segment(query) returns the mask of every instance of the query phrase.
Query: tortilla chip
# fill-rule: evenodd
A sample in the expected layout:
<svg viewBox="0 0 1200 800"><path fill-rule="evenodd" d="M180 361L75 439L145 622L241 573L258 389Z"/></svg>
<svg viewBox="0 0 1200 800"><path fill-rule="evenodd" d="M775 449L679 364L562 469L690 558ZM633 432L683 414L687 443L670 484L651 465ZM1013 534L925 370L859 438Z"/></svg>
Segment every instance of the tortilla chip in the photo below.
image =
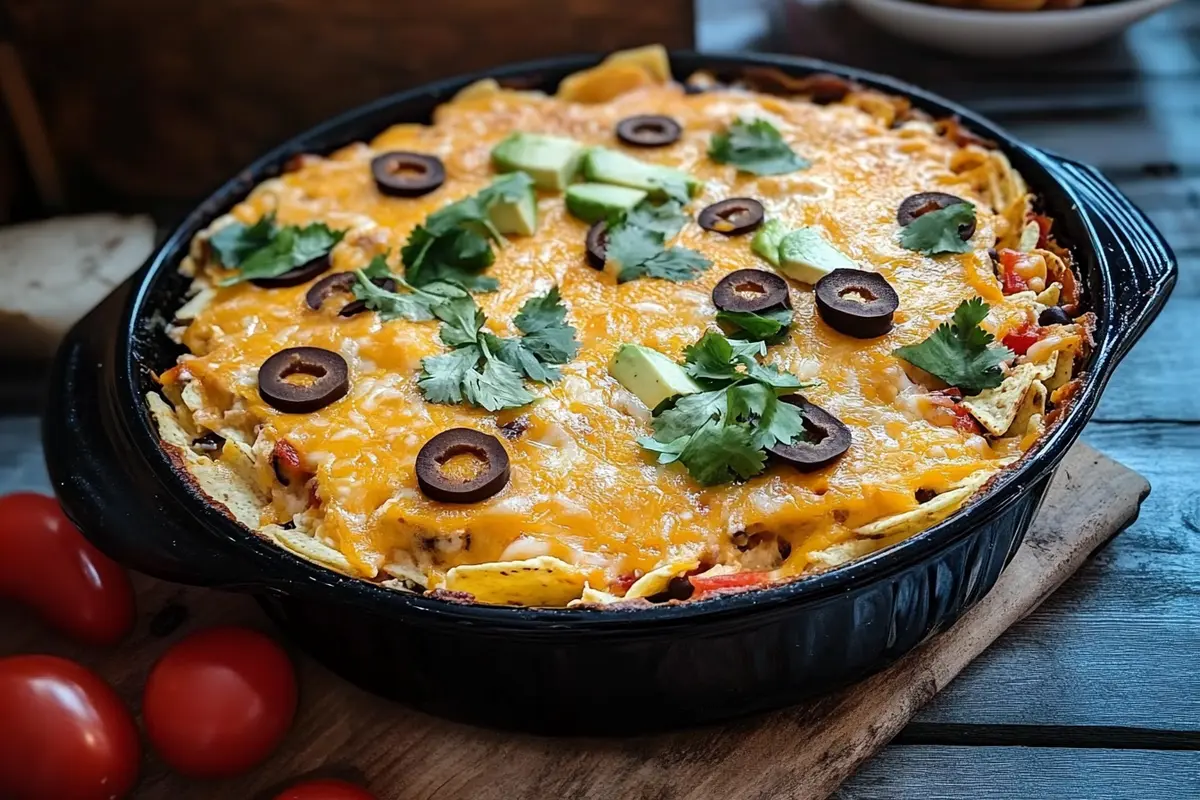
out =
<svg viewBox="0 0 1200 800"><path fill-rule="evenodd" d="M519 561L499 562L457 566L447 571L442 588L451 591L471 593L477 602L500 605L540 606L561 607L580 597L586 585L585 571L549 555Z"/></svg>
<svg viewBox="0 0 1200 800"><path fill-rule="evenodd" d="M1040 227L1036 221L1031 221L1026 224L1022 230L1017 245L1017 250L1026 253L1032 252L1036 248L1041 236L1041 231Z"/></svg>
<svg viewBox="0 0 1200 800"><path fill-rule="evenodd" d="M394 581L388 581L384 583L400 583L406 586L418 586L423 589L427 587L428 581L425 573L413 563L390 562L383 565L381 569L385 573L393 576Z"/></svg>
<svg viewBox="0 0 1200 800"><path fill-rule="evenodd" d="M671 579L696 569L699 565L698 559L693 558L688 560L678 561L657 568L647 573L632 584L625 595L625 599L648 597L665 592Z"/></svg>
<svg viewBox="0 0 1200 800"><path fill-rule="evenodd" d="M1045 388L1052 391L1067 383L1072 378L1075 358L1074 352L1070 350L1056 351L1057 358L1053 374L1044 380Z"/></svg>
<svg viewBox="0 0 1200 800"><path fill-rule="evenodd" d="M270 502L257 488L253 482L219 459L215 461L191 449L191 439L180 425L172 408L155 393L147 393L147 402L156 421L165 452L181 475L189 476L194 487L209 498L212 503L222 508L231 517L251 530L257 530L261 523L262 511Z"/></svg>
<svg viewBox="0 0 1200 800"><path fill-rule="evenodd" d="M669 62L665 49L658 45L614 53L594 68L578 72L565 78L559 85L557 97L565 101L583 103L603 103L623 94L647 86L666 83L670 80Z"/></svg>
<svg viewBox="0 0 1200 800"><path fill-rule="evenodd" d="M578 599L571 601L567 606L574 607L582 605L607 605L621 601L623 599L618 596L605 591L594 589L590 585L585 583L582 595Z"/></svg>
<svg viewBox="0 0 1200 800"><path fill-rule="evenodd" d="M1047 390L1041 380L1035 380L1019 406L1017 413L1007 433L1008 436L1022 436L1039 428L1045 413Z"/></svg>
<svg viewBox="0 0 1200 800"><path fill-rule="evenodd" d="M1062 287L1060 283L1053 282L1044 290L1036 296L1036 301L1040 304L1048 307L1058 305L1061 294Z"/></svg>
<svg viewBox="0 0 1200 800"><path fill-rule="evenodd" d="M301 557L344 574L355 575L355 571L344 555L339 551L325 544L311 535L297 530L286 529L272 525L264 528L263 533L288 550Z"/></svg>
<svg viewBox="0 0 1200 800"><path fill-rule="evenodd" d="M180 423L174 410L156 393L152 392L147 394L147 400L151 413L157 424L159 435L163 442L181 448L190 449L193 439Z"/></svg>
<svg viewBox="0 0 1200 800"><path fill-rule="evenodd" d="M457 92L452 99L451 103L466 102L486 98L501 92L502 88L494 78L486 78L471 83Z"/></svg>
<svg viewBox="0 0 1200 800"><path fill-rule="evenodd" d="M1045 368L1041 365L1025 364L1019 366L997 387L963 399L962 404L981 425L993 436L1003 436L1012 424L1021 403L1037 375Z"/></svg>
<svg viewBox="0 0 1200 800"><path fill-rule="evenodd" d="M197 292L176 311L174 319L178 322L191 322L217 297L217 290L205 282L200 285Z"/></svg>
<svg viewBox="0 0 1200 800"><path fill-rule="evenodd" d="M655 44L627 50L614 52L604 60L603 64L616 65L629 65L636 66L642 69L658 83L668 83L671 79L669 59L666 49L662 45Z"/></svg>
<svg viewBox="0 0 1200 800"><path fill-rule="evenodd" d="M872 552L878 547L877 543L869 539L856 539L834 545L819 551L808 553L810 562L815 562L829 568L835 567Z"/></svg>
<svg viewBox="0 0 1200 800"><path fill-rule="evenodd" d="M936 496L912 510L889 516L853 530L856 535L872 539L899 536L907 536L928 528L944 519L960 507L962 503L979 488L975 485L967 485L943 493Z"/></svg>

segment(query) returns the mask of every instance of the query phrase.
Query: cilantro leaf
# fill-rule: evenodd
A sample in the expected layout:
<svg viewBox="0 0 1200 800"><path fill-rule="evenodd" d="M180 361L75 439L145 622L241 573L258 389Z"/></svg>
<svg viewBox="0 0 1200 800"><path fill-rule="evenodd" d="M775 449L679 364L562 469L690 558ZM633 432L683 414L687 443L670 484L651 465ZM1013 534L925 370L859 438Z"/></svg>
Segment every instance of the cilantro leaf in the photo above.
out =
<svg viewBox="0 0 1200 800"><path fill-rule="evenodd" d="M760 175L778 175L806 169L811 165L809 161L796 154L788 145L777 128L764 119L747 120L737 119L726 131L712 135L708 152L709 158L718 163L735 165L739 171Z"/></svg>
<svg viewBox="0 0 1200 800"><path fill-rule="evenodd" d="M579 345L575 338L575 328L565 322L567 313L556 286L545 295L527 300L513 322L524 335L513 339L504 339L482 330L487 318L469 295L447 298L433 308L433 312L442 322L439 338L452 349L448 354L424 358L418 384L428 401L440 403L468 403L491 411L522 406L535 399L522 383L524 378L548 384L562 377L555 365L566 363L577 353Z"/></svg>
<svg viewBox="0 0 1200 800"><path fill-rule="evenodd" d="M620 224L662 234L667 239L676 236L686 223L688 217L683 213L681 201L669 200L657 205L648 201L644 201L625 213L624 217L616 221L610 221L610 227L616 227Z"/></svg>
<svg viewBox="0 0 1200 800"><path fill-rule="evenodd" d="M272 216L268 216L249 227L237 223L219 231L214 240L227 231L231 231L217 241L209 240L223 267L239 270L236 274L223 279L219 285L228 286L248 280L277 277L292 269L328 254L344 235L343 231L333 231L323 223L312 223L303 227L293 226L277 227Z"/></svg>
<svg viewBox="0 0 1200 800"><path fill-rule="evenodd" d="M498 288L497 280L479 274L494 263L493 241L502 244L505 240L492 223L489 214L491 207L498 202L516 202L532 187L532 179L524 172L514 172L498 177L493 183L476 194L451 203L428 216L423 224L414 229L401 251L406 281L419 287L436 282L452 283L472 292L490 292Z"/></svg>
<svg viewBox="0 0 1200 800"><path fill-rule="evenodd" d="M507 364L497 359L486 358L483 370L473 369L464 374L462 384L465 398L471 404L489 411L495 411L507 408L514 408L526 405L534 400L534 396L525 389L519 372Z"/></svg>
<svg viewBox="0 0 1200 800"><path fill-rule="evenodd" d="M685 352L684 369L707 390L678 397L673 404L661 409L652 422L655 435L638 440L643 448L657 454L658 464L681 462L695 479L706 486L752 477L764 469L767 449L779 442L792 442L803 433L803 418L798 407L780 402L779 396L810 385L772 366L759 364L757 358L767 352L764 343L730 340L718 333L708 332Z"/></svg>
<svg viewBox="0 0 1200 800"><path fill-rule="evenodd" d="M369 309L378 313L383 322L401 319L412 321L422 321L435 319L434 309L451 298L466 296L466 292L457 286L443 283L431 283L420 289L411 286L391 273L385 256L377 255L365 269L355 270L355 283L352 288L354 296L363 301ZM408 289L406 293L393 292L376 285L375 280L389 279Z"/></svg>
<svg viewBox="0 0 1200 800"><path fill-rule="evenodd" d="M444 322L439 333L443 343L451 347L457 347L468 344L477 344L480 331L486 319L483 311L476 306L472 298L465 297L452 299L439 306L436 311L436 316Z"/></svg>
<svg viewBox="0 0 1200 800"><path fill-rule="evenodd" d="M960 303L950 322L939 325L932 335L919 344L900 347L893 351L894 355L930 373L946 383L959 388L968 396L1001 385L1004 377L999 365L1014 357L1014 353L1005 346L992 346L994 336L979 326L989 311L989 306L979 297Z"/></svg>
<svg viewBox="0 0 1200 800"><path fill-rule="evenodd" d="M957 203L938 210L923 214L901 229L899 240L901 245L907 249L917 251L927 255L935 255L947 253L962 253L970 251L972 247L969 241L964 241L960 232L964 226L974 223L976 216L975 206L969 203Z"/></svg>
<svg viewBox="0 0 1200 800"><path fill-rule="evenodd" d="M692 280L711 266L711 261L698 252L678 246L667 249L663 247L664 237L661 233L623 224L608 234L607 259L618 265L617 281L621 283L643 277L659 278L679 282Z"/></svg>
<svg viewBox="0 0 1200 800"><path fill-rule="evenodd" d="M712 262L704 256L696 251L687 248L676 246L657 254L644 262L632 271L623 271L618 277L618 282L625 282L641 275L678 282L693 280L711 266Z"/></svg>
<svg viewBox="0 0 1200 800"><path fill-rule="evenodd" d="M265 215L250 227L237 221L220 229L210 237L209 242L221 265L230 268L237 267L252 253L267 246L277 231L274 212Z"/></svg>
<svg viewBox="0 0 1200 800"><path fill-rule="evenodd" d="M759 312L717 311L716 321L725 323L737 333L743 335L748 339L770 343L776 343L783 339L794 315L791 309L781 308Z"/></svg>
<svg viewBox="0 0 1200 800"><path fill-rule="evenodd" d="M567 310L561 301L559 290L556 285L544 297L528 299L514 319L514 323L523 335L520 340L521 344L541 361L562 365L574 358L579 349L575 328L565 322Z"/></svg>
<svg viewBox="0 0 1200 800"><path fill-rule="evenodd" d="M422 373L417 383L427 400L434 403L449 404L457 404L463 401L462 385L466 375L475 368L482 354L476 345L470 344L443 354L422 359Z"/></svg>
<svg viewBox="0 0 1200 800"><path fill-rule="evenodd" d="M690 473L697 481L706 486L725 483L735 479L747 479L764 471L766 455L762 449L754 444L752 431L745 426L723 425L711 420L692 436L679 458L686 465Z"/></svg>
<svg viewBox="0 0 1200 800"><path fill-rule="evenodd" d="M678 201L670 200L659 205L643 202L625 214L616 216L608 221L606 259L617 265L617 282L622 283L642 277L658 278L679 282L692 280L711 266L711 261L696 251L678 246L667 248L665 242L680 231L688 218L682 213L682 206Z"/></svg>

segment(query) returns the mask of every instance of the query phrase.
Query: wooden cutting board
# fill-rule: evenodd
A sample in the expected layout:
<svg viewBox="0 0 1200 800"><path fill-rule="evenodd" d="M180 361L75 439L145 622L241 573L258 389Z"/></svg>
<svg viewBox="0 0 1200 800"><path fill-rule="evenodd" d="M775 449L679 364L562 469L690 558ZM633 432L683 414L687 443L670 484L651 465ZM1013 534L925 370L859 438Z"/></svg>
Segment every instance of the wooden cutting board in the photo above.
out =
<svg viewBox="0 0 1200 800"><path fill-rule="evenodd" d="M864 761L895 736L915 713L1006 629L1033 610L1077 569L1089 555L1136 518L1140 502L1151 488L1142 476L1080 443L1069 453L1050 488L1029 536L993 591L954 626L884 672L835 695L794 708L703 729L624 739L556 739L474 728L437 719L376 698L350 686L305 657L295 654L302 687L298 717L283 746L268 762L240 779L200 784L177 777L151 755L145 756L136 798L148 800L270 800L274 791L301 776L338 776L364 782L382 800L516 800L554 798L689 800L737 800L826 797ZM137 710L144 679L154 661L171 642L198 628L216 624L243 624L270 630L254 602L245 597L138 578L140 613L138 628L125 644L109 652L85 648L63 640L12 608L0 608L0 655L45 651L76 658L96 668ZM182 608L187 609L186 621L170 630L172 616L178 624Z"/></svg>

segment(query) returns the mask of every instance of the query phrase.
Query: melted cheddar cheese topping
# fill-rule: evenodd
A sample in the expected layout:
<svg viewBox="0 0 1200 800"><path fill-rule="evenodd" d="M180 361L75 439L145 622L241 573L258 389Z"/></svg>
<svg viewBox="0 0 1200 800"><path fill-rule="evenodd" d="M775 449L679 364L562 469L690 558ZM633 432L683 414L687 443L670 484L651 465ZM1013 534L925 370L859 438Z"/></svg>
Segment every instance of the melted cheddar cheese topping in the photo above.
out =
<svg viewBox="0 0 1200 800"><path fill-rule="evenodd" d="M687 95L676 83L630 79L615 92L577 86L578 100L482 87L439 107L432 125L402 124L325 157L305 157L296 169L257 187L230 215L247 225L272 212L285 226L320 221L347 233L331 254L334 271L362 268L376 255L390 253L392 268L411 231L439 207L485 188L496 177L488 155L495 144L514 131L560 135L682 169L703 182L704 191L687 206L691 220L674 242L704 254L714 265L694 282L641 279L622 284L585 263L585 225L565 212L562 194L539 193L537 233L508 239L487 274L499 281L499 291L475 296L496 335L515 336L512 320L524 302L558 285L582 347L557 384L526 384L539 399L525 407L492 414L471 406L430 404L415 386L422 359L445 352L436 322L382 321L373 311L341 319L336 301L315 312L305 305L306 285L265 290L246 283L219 289L181 332L188 353L163 382L191 386L190 420L199 430L240 431L259 459L258 479L265 487L261 456L283 443L307 481L307 505L298 513L293 495L263 489L262 526L292 522L343 555L353 575L383 580L404 564L434 588L454 566L553 556L582 572L590 588L623 594L632 579L670 563L724 564L748 569L746 538L769 533L788 544L768 567L779 580L825 568L831 548L857 541L856 554L889 545L911 531L865 540L853 531L881 518L917 509L919 492L946 492L982 470L993 470L1020 449L941 422L921 408L893 348L922 341L966 299L980 295L994 306L985 326L999 336L1029 321L1029 299L1002 294L986 251L1011 229L979 171L979 160L920 120L895 125L861 101L822 105L729 89ZM789 281L795 316L786 341L770 347L766 361L818 385L804 394L851 429L853 446L833 465L810 474L776 464L746 483L703 488L678 465L657 466L636 440L651 433L649 410L609 375L608 363L621 343L643 344L675 358L715 325L711 289L733 270L769 268L750 249L750 236L728 237L700 229L694 215L709 203L738 196L755 198L788 227L814 226L862 268L883 274L901 298L892 333L866 341L842 335L820 321L810 286ZM426 440L451 427L468 427L495 434L505 424L520 434L502 440L511 458L511 481L498 495L462 506L433 502L417 490L414 457ZM315 346L342 353L351 368L348 396L312 414L284 414L264 402L257 392L256 370L274 352L293 346ZM923 191L949 191L977 204L978 222L971 252L928 257L898 245L896 211L904 197ZM769 119L810 169L761 178L709 160L709 138L739 117ZM376 189L369 167L371 157L392 149L432 154L444 161L447 177L440 189L416 199L386 198ZM657 149L624 149L613 133L619 119L647 113L670 115L684 126L679 142ZM198 277L210 285L224 272L198 258Z"/></svg>

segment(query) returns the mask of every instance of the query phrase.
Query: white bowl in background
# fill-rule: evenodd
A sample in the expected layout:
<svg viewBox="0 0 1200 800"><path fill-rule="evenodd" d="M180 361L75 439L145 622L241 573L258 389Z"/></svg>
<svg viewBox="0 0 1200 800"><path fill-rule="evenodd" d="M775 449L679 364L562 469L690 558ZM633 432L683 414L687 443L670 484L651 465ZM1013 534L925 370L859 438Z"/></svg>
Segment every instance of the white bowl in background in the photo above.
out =
<svg viewBox="0 0 1200 800"><path fill-rule="evenodd" d="M1116 34L1137 21L1172 4L1178 0L1121 0L1071 9L1019 12L947 7L908 0L846 0L858 13L892 34L934 48L964 55L994 58L1012 58L1046 54L1091 44Z"/></svg>

